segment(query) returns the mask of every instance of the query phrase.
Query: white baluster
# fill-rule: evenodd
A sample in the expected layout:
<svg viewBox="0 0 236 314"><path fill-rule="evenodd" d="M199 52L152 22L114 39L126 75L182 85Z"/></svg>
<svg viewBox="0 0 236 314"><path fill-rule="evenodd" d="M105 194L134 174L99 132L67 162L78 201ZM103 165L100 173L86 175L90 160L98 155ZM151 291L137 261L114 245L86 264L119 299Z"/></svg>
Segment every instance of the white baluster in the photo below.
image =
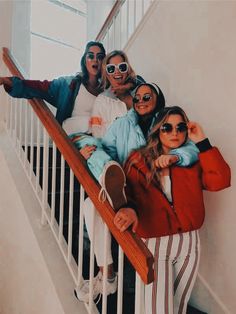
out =
<svg viewBox="0 0 236 314"><path fill-rule="evenodd" d="M49 138L45 128L43 134L44 135L43 146L43 186L42 205L42 213L41 222L43 225L46 224L46 209L48 205L47 199L48 197L48 156Z"/></svg>
<svg viewBox="0 0 236 314"><path fill-rule="evenodd" d="M72 240L73 216L73 209L74 201L73 203L74 197L74 174L72 170L70 168L70 175L69 192L69 220L68 237L68 260L69 264L71 262L72 250Z"/></svg>
<svg viewBox="0 0 236 314"><path fill-rule="evenodd" d="M64 193L65 173L65 160L63 156L61 154L61 165L60 182L60 208L59 225L59 242L61 243L63 235L63 226L64 208Z"/></svg>
<svg viewBox="0 0 236 314"><path fill-rule="evenodd" d="M56 187L56 173L57 167L56 163L57 149L55 143L53 142L52 160L52 173L51 198L51 224L53 227L55 220L55 205Z"/></svg>
<svg viewBox="0 0 236 314"><path fill-rule="evenodd" d="M123 306L123 280L124 262L124 254L122 248L119 245L118 267L118 289L117 306L117 314L122 314Z"/></svg>
<svg viewBox="0 0 236 314"><path fill-rule="evenodd" d="M78 250L78 284L81 284L82 278L83 256L83 239L84 231L83 233L84 221L84 201L85 193L83 188L81 184L80 189L80 208L79 227L79 231Z"/></svg>

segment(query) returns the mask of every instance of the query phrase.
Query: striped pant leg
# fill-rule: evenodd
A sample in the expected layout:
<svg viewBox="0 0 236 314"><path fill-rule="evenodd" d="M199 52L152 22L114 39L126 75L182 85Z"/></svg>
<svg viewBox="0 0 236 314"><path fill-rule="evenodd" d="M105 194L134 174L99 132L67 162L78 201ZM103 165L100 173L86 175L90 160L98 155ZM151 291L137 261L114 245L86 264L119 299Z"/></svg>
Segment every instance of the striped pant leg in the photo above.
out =
<svg viewBox="0 0 236 314"><path fill-rule="evenodd" d="M192 231L181 234L182 239L181 246L174 262L174 314L182 314L186 313L188 300L189 300L196 278L198 270L200 257L200 244L198 231Z"/></svg>
<svg viewBox="0 0 236 314"><path fill-rule="evenodd" d="M145 314L173 314L173 296L174 298L173 289L173 271L172 260L177 252L177 248L176 241L173 242L174 236L165 236L167 237L155 238L149 239L148 247L154 256L154 267L155 279L153 283L145 287Z"/></svg>
<svg viewBox="0 0 236 314"><path fill-rule="evenodd" d="M148 240L148 247L154 256L154 267L155 279L153 283L145 287L145 314L169 314L186 313L187 304L196 278L200 255L198 231L191 232L158 238L152 238Z"/></svg>

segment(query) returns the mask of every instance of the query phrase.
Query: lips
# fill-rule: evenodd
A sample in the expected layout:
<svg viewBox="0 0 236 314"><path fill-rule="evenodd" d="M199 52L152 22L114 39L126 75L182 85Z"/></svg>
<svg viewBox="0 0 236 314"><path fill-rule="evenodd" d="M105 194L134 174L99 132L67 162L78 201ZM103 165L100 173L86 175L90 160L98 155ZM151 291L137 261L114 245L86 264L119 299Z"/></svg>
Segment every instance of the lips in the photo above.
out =
<svg viewBox="0 0 236 314"><path fill-rule="evenodd" d="M120 80L124 77L120 75L117 75L112 77L116 80Z"/></svg>
<svg viewBox="0 0 236 314"><path fill-rule="evenodd" d="M96 70L98 69L98 65L92 65L92 68Z"/></svg>
<svg viewBox="0 0 236 314"><path fill-rule="evenodd" d="M137 109L143 110L141 109L147 109L149 107L144 105L140 105L136 107L138 108Z"/></svg>

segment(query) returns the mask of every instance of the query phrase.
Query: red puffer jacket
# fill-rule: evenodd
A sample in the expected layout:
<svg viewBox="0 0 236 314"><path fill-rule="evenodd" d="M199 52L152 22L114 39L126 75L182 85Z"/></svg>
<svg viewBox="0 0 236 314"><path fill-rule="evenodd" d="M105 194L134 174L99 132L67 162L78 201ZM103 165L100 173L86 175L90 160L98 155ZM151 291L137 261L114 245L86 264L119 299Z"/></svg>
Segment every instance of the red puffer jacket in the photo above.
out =
<svg viewBox="0 0 236 314"><path fill-rule="evenodd" d="M125 165L125 171L127 178L127 182L126 191L129 204L133 204L139 218L139 223L137 233L139 236L144 238L157 237L199 229L203 224L205 213L203 198L203 189L211 191L217 191L230 186L230 169L217 148L213 147L208 150L199 154L199 161L190 167L182 167L174 166L170 167L170 173L172 196L172 203L169 202L164 194L157 184L153 181L148 185L146 179L147 167L144 163L143 159L132 165L132 161L140 159L137 152L133 153L128 159Z"/></svg>

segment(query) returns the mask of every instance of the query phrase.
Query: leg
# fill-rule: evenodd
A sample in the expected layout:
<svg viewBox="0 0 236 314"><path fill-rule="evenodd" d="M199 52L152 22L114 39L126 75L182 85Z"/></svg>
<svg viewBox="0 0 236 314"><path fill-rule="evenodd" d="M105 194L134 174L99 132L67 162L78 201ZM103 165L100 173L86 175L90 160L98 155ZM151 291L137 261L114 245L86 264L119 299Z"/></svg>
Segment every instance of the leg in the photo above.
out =
<svg viewBox="0 0 236 314"><path fill-rule="evenodd" d="M91 172L98 182L101 184L102 188L99 198L101 201L105 201L106 197L114 209L117 210L123 206L127 202L124 190L125 182L125 176L123 170L119 164L111 159L111 157L104 151L100 140L86 134L79 133L70 135L73 142L78 149L80 149L86 145L94 145L97 147L96 149L87 161L87 164Z"/></svg>
<svg viewBox="0 0 236 314"><path fill-rule="evenodd" d="M200 256L200 243L199 238L198 231L193 231L182 234L183 239L182 242L182 247L179 256L177 256L175 265L174 266L174 275L175 279L174 286L174 314L182 314L186 313L188 300L189 300L196 278L199 264Z"/></svg>
<svg viewBox="0 0 236 314"><path fill-rule="evenodd" d="M95 254L98 266L101 267L104 265L104 241L105 243L104 234L104 223L101 217L94 207L93 203L92 202L89 198L87 198L84 203L84 212L85 222L87 229L90 240L91 239L93 227L92 224L93 210L94 212L94 232L96 236L95 235L94 242L94 254ZM108 245L109 249L107 261L109 265L113 265L113 261L111 251L111 236L109 233Z"/></svg>
<svg viewBox="0 0 236 314"><path fill-rule="evenodd" d="M156 238L152 238L148 240L148 247L154 255L154 266L155 280L151 285L145 286L145 314L173 314L173 270L171 252L172 246L172 242L173 238L168 236L169 237Z"/></svg>
<svg viewBox="0 0 236 314"><path fill-rule="evenodd" d="M84 211L85 221L89 237L91 240L93 229L94 229L95 236L94 239L94 253L100 270L96 277L93 278L92 290L93 295L93 299L96 299L98 295L103 293L103 272L105 263L104 258L104 244L105 240L104 235L104 223L98 212L96 210L91 200L87 198L84 203ZM113 261L111 251L111 235L112 234L108 233L108 247L107 258L108 272L106 285L106 289L107 295L115 293L117 289L117 276L114 272L113 265ZM89 280L85 280L82 285L74 290L76 296L80 301L89 302ZM94 227L93 224L93 214L94 216Z"/></svg>

